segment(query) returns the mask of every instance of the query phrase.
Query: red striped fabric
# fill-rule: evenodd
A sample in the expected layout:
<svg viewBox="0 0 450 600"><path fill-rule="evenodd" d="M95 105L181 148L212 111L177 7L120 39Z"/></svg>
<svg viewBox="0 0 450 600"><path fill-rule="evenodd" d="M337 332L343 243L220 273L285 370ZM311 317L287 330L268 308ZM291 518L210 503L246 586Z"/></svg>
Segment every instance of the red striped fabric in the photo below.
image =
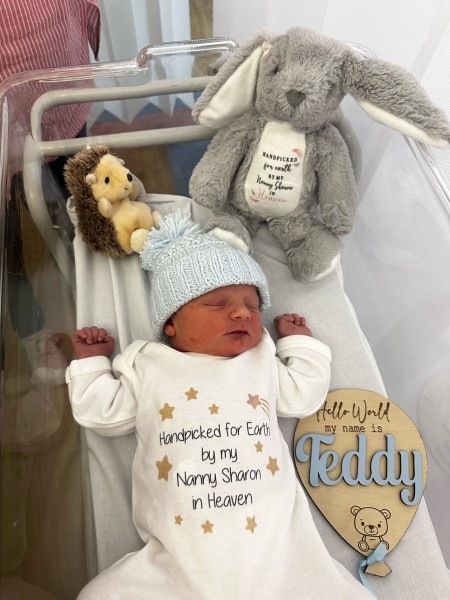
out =
<svg viewBox="0 0 450 600"><path fill-rule="evenodd" d="M100 39L100 13L97 0L0 0L0 83L14 74L31 70L87 64L90 62L89 45L97 59ZM53 109L45 114L43 122L43 139L74 137L85 123L89 110L89 105L68 105ZM22 118L25 128L29 130L29 116L32 104L39 95L51 87L36 83L31 83L20 87L20 93L11 93L12 107L18 118ZM80 81L70 81L63 84L64 87L83 87L92 86L92 82Z"/></svg>

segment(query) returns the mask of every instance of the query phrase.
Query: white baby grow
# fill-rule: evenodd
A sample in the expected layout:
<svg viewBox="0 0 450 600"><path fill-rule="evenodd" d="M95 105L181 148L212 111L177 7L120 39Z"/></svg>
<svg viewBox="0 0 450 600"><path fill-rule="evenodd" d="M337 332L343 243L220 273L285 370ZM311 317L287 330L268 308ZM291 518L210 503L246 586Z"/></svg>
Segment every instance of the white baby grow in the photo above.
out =
<svg viewBox="0 0 450 600"><path fill-rule="evenodd" d="M56 90L50 91L50 84L32 111L32 131L12 145L8 131L3 128L3 154L24 152L24 183L27 207L34 223L46 244L48 263L74 294L77 326L100 324L116 337L118 351L136 339L153 339L147 301L149 283L148 274L141 269L137 254L121 260L107 258L91 251L78 235L73 204L68 200L68 212L75 227L73 246L60 225L56 227L42 194L41 171L45 156L68 155L90 144L102 142L119 155L126 150L164 144L176 144L177 157L192 153L192 140L207 140L215 132L187 124L181 126L96 135L75 140L41 141L40 123L43 113L59 103L158 97L169 113L176 105L168 94L195 93L203 88L207 78L183 77L126 86L127 77L152 71L152 63L161 67L167 58L181 62L194 53L210 51L217 61L217 53L232 52L233 43L212 40L190 45L177 44L150 48L135 61L102 65L49 73L47 77ZM286 312L300 312L305 315L315 336L330 347L333 355L331 389L363 389L386 395L383 379L347 294L341 266L318 282L302 283L292 278L282 250L264 226L256 234L254 256L266 273L271 291L272 307L264 315L264 325L273 333L272 320L275 315ZM143 547L131 517L131 466L136 444L134 434L115 438L101 437L89 431L81 431L81 445L87 573L89 579L125 555ZM426 503L422 500L415 517L400 543L389 556L390 576L369 579L380 599L401 600L418 599L437 600L450 595L450 577L435 534ZM392 134L366 119L355 105L346 103L342 122L357 173L366 186L371 158L366 154ZM330 554L357 578L360 556L340 537L311 501L311 510L315 523ZM202 223L208 218L207 210L194 204L186 195L157 193L154 189L144 198L153 208L164 214L178 209ZM95 80L97 88L82 90L60 90L60 82L72 77L80 77ZM296 420L280 419L280 425L288 446L292 448ZM104 87L101 77L116 78L115 85ZM411 169L423 169L425 162L418 166L411 152ZM62 310L47 298L49 312ZM344 267L352 247L350 243L343 256ZM364 140L354 133L359 128L364 132ZM346 280L352 277L352 272L345 268Z"/></svg>

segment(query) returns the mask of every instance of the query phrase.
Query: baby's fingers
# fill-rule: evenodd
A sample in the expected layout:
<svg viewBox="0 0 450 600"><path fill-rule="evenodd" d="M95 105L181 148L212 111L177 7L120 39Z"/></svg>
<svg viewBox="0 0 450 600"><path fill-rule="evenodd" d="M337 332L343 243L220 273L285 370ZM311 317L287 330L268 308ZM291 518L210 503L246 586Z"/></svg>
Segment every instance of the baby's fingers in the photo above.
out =
<svg viewBox="0 0 450 600"><path fill-rule="evenodd" d="M293 319L293 323L297 326L304 326L306 323L306 319L303 317L297 314L294 314L292 315Z"/></svg>
<svg viewBox="0 0 450 600"><path fill-rule="evenodd" d="M110 338L107 333L105 329L101 328L95 328L96 330L96 341L101 342L107 341L107 338Z"/></svg>
<svg viewBox="0 0 450 600"><path fill-rule="evenodd" d="M106 330L95 326L89 327L83 327L82 329L76 330L74 334L72 339L74 343L79 342L83 342L89 345L105 341L107 334Z"/></svg>
<svg viewBox="0 0 450 600"><path fill-rule="evenodd" d="M284 322L293 322L293 316L294 315L285 313L286 314L279 315L275 317L274 321L275 323Z"/></svg>
<svg viewBox="0 0 450 600"><path fill-rule="evenodd" d="M73 343L82 342L86 342L87 336L88 338L87 328L82 328L84 329L79 329L74 332L72 336L72 341Z"/></svg>

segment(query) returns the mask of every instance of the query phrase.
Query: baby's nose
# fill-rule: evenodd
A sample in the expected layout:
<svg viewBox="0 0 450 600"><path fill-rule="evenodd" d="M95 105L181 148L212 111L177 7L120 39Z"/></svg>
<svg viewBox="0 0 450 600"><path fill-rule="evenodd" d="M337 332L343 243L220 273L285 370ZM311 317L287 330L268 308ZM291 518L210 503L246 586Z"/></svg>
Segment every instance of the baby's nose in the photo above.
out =
<svg viewBox="0 0 450 600"><path fill-rule="evenodd" d="M249 308L244 304L240 304L234 306L231 311L231 317L234 319L248 319L252 316L251 315Z"/></svg>

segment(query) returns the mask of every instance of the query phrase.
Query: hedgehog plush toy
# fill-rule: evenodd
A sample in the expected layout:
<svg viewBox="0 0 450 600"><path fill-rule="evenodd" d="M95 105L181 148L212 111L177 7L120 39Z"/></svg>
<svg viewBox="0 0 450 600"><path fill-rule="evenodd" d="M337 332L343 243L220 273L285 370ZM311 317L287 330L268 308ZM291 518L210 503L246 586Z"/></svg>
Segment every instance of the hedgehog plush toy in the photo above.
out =
<svg viewBox="0 0 450 600"><path fill-rule="evenodd" d="M67 161L64 170L65 182L73 198L78 221L78 228L83 240L92 249L113 258L124 256L141 250L148 231L157 226L159 215L156 211L152 212L147 204L137 199L140 194L140 186L128 169L124 165L124 161L109 152L108 146L96 145L79 152Z"/></svg>

